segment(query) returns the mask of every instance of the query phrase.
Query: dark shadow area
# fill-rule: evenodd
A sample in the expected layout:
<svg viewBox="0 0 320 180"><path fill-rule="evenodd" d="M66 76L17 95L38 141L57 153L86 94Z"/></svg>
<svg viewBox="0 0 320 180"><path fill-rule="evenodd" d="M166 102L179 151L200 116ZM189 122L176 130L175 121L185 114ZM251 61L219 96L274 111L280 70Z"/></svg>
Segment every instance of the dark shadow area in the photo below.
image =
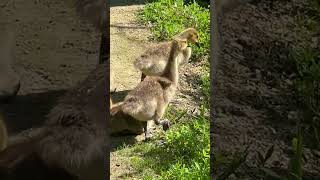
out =
<svg viewBox="0 0 320 180"><path fill-rule="evenodd" d="M125 144L127 145L131 145L136 143L138 141L134 138L139 134L143 133L142 129L143 127L142 123L132 118L131 116L125 115L120 112L115 115L115 116L111 117L111 121L112 132L117 131L116 133L112 133L111 138L111 147L110 152L117 151L115 150ZM111 92L111 96L114 103L116 103L122 101L125 97L128 94L129 90L124 90L126 91L119 91Z"/></svg>
<svg viewBox="0 0 320 180"><path fill-rule="evenodd" d="M45 179L48 180L76 180L77 178L64 170L60 168L52 167L50 167L44 163L41 159L34 155L28 157L23 161L19 163L18 164L14 169L10 169L10 171L4 168L0 168L0 179L3 180L20 180L24 179L41 180Z"/></svg>
<svg viewBox="0 0 320 180"><path fill-rule="evenodd" d="M145 0L111 0L110 3L110 7L119 6L124 6L137 5L141 5L147 3L145 2L149 2Z"/></svg>
<svg viewBox="0 0 320 180"><path fill-rule="evenodd" d="M132 145L136 143L138 141L135 138L136 135L128 135L124 133L123 135L120 134L115 136L111 136L111 145L110 152L111 152L117 151L117 147L118 148L125 144L126 145Z"/></svg>
<svg viewBox="0 0 320 180"><path fill-rule="evenodd" d="M114 103L116 103L123 100L125 97L130 91L131 90L119 91L116 90L115 92L110 92L111 94L112 99Z"/></svg>
<svg viewBox="0 0 320 180"><path fill-rule="evenodd" d="M41 125L45 121L46 117L51 108L55 105L57 98L64 94L66 90L53 90L42 93L35 93L22 96L17 96L11 103L5 104L0 105L0 108L4 111L5 121L8 127L9 134L13 134L26 129L37 126Z"/></svg>

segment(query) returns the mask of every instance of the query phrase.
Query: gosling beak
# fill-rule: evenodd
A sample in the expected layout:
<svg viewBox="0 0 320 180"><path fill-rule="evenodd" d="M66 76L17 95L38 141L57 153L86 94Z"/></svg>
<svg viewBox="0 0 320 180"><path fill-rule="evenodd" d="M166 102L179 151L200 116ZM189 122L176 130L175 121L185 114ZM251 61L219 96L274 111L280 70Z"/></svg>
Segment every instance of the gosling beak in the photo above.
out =
<svg viewBox="0 0 320 180"><path fill-rule="evenodd" d="M200 46L199 42L196 42L195 44L199 49L200 47Z"/></svg>

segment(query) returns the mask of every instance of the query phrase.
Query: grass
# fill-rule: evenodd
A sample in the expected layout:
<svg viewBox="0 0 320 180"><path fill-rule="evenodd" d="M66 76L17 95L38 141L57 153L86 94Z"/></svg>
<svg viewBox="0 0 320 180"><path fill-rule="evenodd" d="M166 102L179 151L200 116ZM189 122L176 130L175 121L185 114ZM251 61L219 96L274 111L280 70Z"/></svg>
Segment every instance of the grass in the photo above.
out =
<svg viewBox="0 0 320 180"><path fill-rule="evenodd" d="M303 110L303 117L297 121L297 132L296 137L293 138L292 143L292 148L293 152L289 162L287 179L299 180L303 178L303 146L305 145L310 148L320 150L320 125L319 121L320 117L320 50L310 44L308 44L301 47L295 47L291 53L291 57L296 67L297 78L295 80L295 88L301 104L301 110ZM307 14L301 19L299 19L298 24L312 34L319 32L320 28L320 0L309 0L310 7Z"/></svg>
<svg viewBox="0 0 320 180"><path fill-rule="evenodd" d="M301 126L303 134L304 143L310 147L320 150L320 125L319 121L320 115L320 50L312 44L312 38L309 36L314 36L320 29L320 0L309 0L310 6L308 13L303 15L298 19L298 25L307 30L308 36L304 38L308 39L310 43L302 46L302 47L294 47L291 54L293 62L296 67L296 72L298 75L295 81L295 86L298 96L300 97L301 107L303 110L303 117L299 126Z"/></svg>
<svg viewBox="0 0 320 180"><path fill-rule="evenodd" d="M173 179L196 179L203 180L210 179L210 126L208 102L203 102L204 106L201 106L199 115L194 115L178 109L169 107L165 116L172 122L171 128L166 132L160 131L155 133L153 138L147 142L142 142L129 146L125 146L118 150L119 155L125 157L130 157L129 163L133 168L134 178L149 180L150 179L170 180ZM208 58L210 33L209 22L209 10L203 3L199 5L196 1L186 3L182 0L156 0L147 4L138 16L143 24L152 24L151 29L154 40L159 41L169 40L175 35L179 33L186 28L193 27L199 31L200 48L192 45L193 59L201 59ZM207 101L210 95L209 63L202 63L204 75L200 79L201 90Z"/></svg>
<svg viewBox="0 0 320 180"><path fill-rule="evenodd" d="M181 119L172 126L168 132L158 132L150 142L142 143L127 147L119 151L120 154L131 158L130 163L137 173L140 179L158 179L162 180L177 179L209 179L210 148L209 125L209 118L204 115L206 110L205 108L202 108L201 114L196 116L188 115L181 111L179 112L175 111L174 114L167 114L172 116L181 117Z"/></svg>
<svg viewBox="0 0 320 180"><path fill-rule="evenodd" d="M236 174L236 173L241 165L243 165L245 162L249 152L248 151L249 146L247 146L242 149L233 153L234 154L229 154L218 152L215 153L214 160L214 164L213 164L216 176L218 180L225 180L229 178L232 174Z"/></svg>
<svg viewBox="0 0 320 180"><path fill-rule="evenodd" d="M193 50L193 59L200 59L206 56L208 56L210 47L210 13L209 9L201 6L195 1L184 3L184 0L158 0L153 2L146 5L143 10L139 15L140 20L145 24L151 24L151 30L153 34L153 38L158 41L170 40L173 36L179 33L186 28L192 27L196 28L199 32L199 39L200 47L192 46Z"/></svg>
<svg viewBox="0 0 320 180"><path fill-rule="evenodd" d="M293 154L290 160L288 170L289 168L289 175L288 173L289 179L297 180L301 180L303 176L302 175L302 158L303 154L302 141L302 137L300 129L299 129L296 137L292 140Z"/></svg>
<svg viewBox="0 0 320 180"><path fill-rule="evenodd" d="M295 66L294 73L297 75L295 79L295 85L294 87L299 100L299 105L303 113L302 118L298 119L296 123L297 132L292 139L291 146L292 151L288 167L285 171L285 174L280 173L268 168L264 167L265 160L272 155L272 151L270 151L269 155L264 157L261 155L258 156L261 162L261 169L266 176L272 177L272 179L297 180L303 179L303 165L305 157L304 156L304 146L306 146L320 150L320 121L319 123L320 115L320 50L312 44L311 40L313 35L319 32L320 28L320 0L309 0L309 5L311 6L305 7L308 11L296 16L296 22L302 32L300 32L301 36L308 40L306 44L294 44L290 55L292 62Z"/></svg>
<svg viewBox="0 0 320 180"><path fill-rule="evenodd" d="M186 28L190 27L194 27L199 31L199 35L200 47L194 46L192 44L192 59L200 59L207 58L209 61L210 43L210 13L208 5L208 1L176 0L156 0L146 5L139 15L141 22L145 24L150 24L152 25L151 29L154 39L158 41L170 40L173 36L179 33ZM203 70L205 73L200 80L201 89L206 99L210 99L210 88L209 63L206 63L203 68ZM205 101L207 102L202 102L209 108L209 101Z"/></svg>
<svg viewBox="0 0 320 180"><path fill-rule="evenodd" d="M320 51L309 48L295 50L293 57L295 63L298 76L296 79L295 87L298 95L300 97L301 107L303 110L303 117L299 125L304 133L304 137L305 141L309 147L314 148L320 150L320 133L320 125L319 121L320 115Z"/></svg>
<svg viewBox="0 0 320 180"><path fill-rule="evenodd" d="M264 171L265 175L273 179L284 180L301 180L303 176L303 147L301 130L298 126L296 137L295 136L292 140L292 155L290 156L290 160L288 166L288 167L285 172L287 173L283 174L280 174L271 169L269 169L263 165L261 169L262 170ZM269 158L272 154L273 152L273 148L272 146L272 151L268 151L269 154Z"/></svg>

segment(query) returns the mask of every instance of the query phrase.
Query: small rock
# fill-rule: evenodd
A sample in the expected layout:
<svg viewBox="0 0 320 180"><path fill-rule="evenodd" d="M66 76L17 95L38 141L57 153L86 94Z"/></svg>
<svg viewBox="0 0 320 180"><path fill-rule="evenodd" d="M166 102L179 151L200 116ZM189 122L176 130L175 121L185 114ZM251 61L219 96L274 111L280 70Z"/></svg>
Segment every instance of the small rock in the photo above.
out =
<svg viewBox="0 0 320 180"><path fill-rule="evenodd" d="M231 174L228 178L228 179L233 180L239 179L235 176L237 175Z"/></svg>
<svg viewBox="0 0 320 180"><path fill-rule="evenodd" d="M267 73L267 77L270 78L272 78L273 77L271 72L269 70Z"/></svg>
<svg viewBox="0 0 320 180"><path fill-rule="evenodd" d="M290 79L287 79L286 78L285 83L290 86L294 84L293 83Z"/></svg>
<svg viewBox="0 0 320 180"><path fill-rule="evenodd" d="M231 45L235 47L241 51L243 50L243 46L238 43L234 42L232 42Z"/></svg>
<svg viewBox="0 0 320 180"><path fill-rule="evenodd" d="M315 157L320 158L320 151L314 150L313 149L312 153Z"/></svg>
<svg viewBox="0 0 320 180"><path fill-rule="evenodd" d="M272 165L278 167L281 165L280 161L276 160L272 162Z"/></svg>
<svg viewBox="0 0 320 180"><path fill-rule="evenodd" d="M298 113L295 111L291 111L289 112L287 118L288 116L288 120L294 120L298 119Z"/></svg>
<svg viewBox="0 0 320 180"><path fill-rule="evenodd" d="M261 71L257 69L255 70L256 78L260 80L262 79Z"/></svg>
<svg viewBox="0 0 320 180"><path fill-rule="evenodd" d="M196 108L195 110L194 108L193 115L199 116L197 115L201 115L199 114L201 113L199 109Z"/></svg>
<svg viewBox="0 0 320 180"><path fill-rule="evenodd" d="M277 132L274 128L270 127L271 132L275 135L276 133L277 135Z"/></svg>
<svg viewBox="0 0 320 180"><path fill-rule="evenodd" d="M165 141L163 140L159 140L157 144L159 146L163 146L165 143Z"/></svg>
<svg viewBox="0 0 320 180"><path fill-rule="evenodd" d="M312 37L312 42L311 47L313 48L317 48L319 44L319 42L318 37Z"/></svg>
<svg viewBox="0 0 320 180"><path fill-rule="evenodd" d="M296 77L296 75L297 74L293 73L289 75L289 78L292 79Z"/></svg>

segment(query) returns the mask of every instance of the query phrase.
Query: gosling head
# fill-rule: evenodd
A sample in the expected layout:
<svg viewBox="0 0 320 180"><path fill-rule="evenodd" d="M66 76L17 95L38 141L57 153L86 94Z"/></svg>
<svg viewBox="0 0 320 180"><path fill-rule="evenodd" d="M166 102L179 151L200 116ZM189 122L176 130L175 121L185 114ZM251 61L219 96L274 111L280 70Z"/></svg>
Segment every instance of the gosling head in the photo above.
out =
<svg viewBox="0 0 320 180"><path fill-rule="evenodd" d="M178 35L177 36L176 38L183 39L185 39L190 42L195 44L199 47L200 46L199 43L199 39L198 41L199 35L199 34L197 30L193 28L187 28Z"/></svg>

